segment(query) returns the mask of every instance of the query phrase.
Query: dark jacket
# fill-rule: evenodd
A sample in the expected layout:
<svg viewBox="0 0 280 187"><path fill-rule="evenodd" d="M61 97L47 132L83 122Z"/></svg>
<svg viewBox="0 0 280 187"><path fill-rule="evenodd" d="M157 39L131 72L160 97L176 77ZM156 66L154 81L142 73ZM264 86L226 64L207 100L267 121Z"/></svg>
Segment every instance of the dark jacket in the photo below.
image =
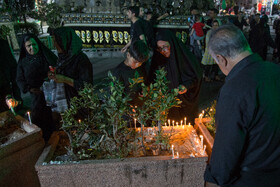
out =
<svg viewBox="0 0 280 187"><path fill-rule="evenodd" d="M280 186L280 148L279 144L280 140L280 79L280 66L269 62L265 62L256 54L247 57L234 66L226 78L226 82L221 89L217 103L216 112L216 134L210 162L206 169L204 177L206 181L215 183L221 186L251 187L275 187Z"/></svg>

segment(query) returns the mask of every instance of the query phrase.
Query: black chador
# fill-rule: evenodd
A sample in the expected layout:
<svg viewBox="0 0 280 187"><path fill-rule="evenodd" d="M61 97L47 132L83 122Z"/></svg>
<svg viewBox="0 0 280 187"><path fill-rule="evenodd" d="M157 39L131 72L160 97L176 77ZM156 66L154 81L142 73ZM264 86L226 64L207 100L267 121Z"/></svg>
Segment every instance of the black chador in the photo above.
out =
<svg viewBox="0 0 280 187"><path fill-rule="evenodd" d="M33 123L41 128L43 132L43 136L46 141L54 130L51 113L51 110L48 106L47 108L44 93L40 89L44 81L47 77L47 73L49 70L49 66L55 66L56 61L57 57L46 47L45 47L35 35L28 34L24 36L21 48L19 60L17 70L17 83L20 89L24 93L29 92L31 97L31 118ZM25 45L26 42L32 40L32 37L36 42L39 49L38 53L32 55L27 52ZM31 91L35 89L37 91Z"/></svg>
<svg viewBox="0 0 280 187"><path fill-rule="evenodd" d="M188 117L188 121L193 122L198 113L198 99L201 85L202 75L202 71L200 67L198 62L195 57L175 35L175 34L168 30L161 30L156 36L156 41L165 41L169 43L170 47L170 55L168 58L164 56L156 49L151 63L151 70L149 74L150 80L154 80L155 71L159 68L164 67L167 72L167 79L170 81L169 86L170 89L178 88L181 85L187 87L187 92L178 96L182 103L180 107L175 107L170 110L168 116L169 119L176 120L178 121L184 119L184 117Z"/></svg>

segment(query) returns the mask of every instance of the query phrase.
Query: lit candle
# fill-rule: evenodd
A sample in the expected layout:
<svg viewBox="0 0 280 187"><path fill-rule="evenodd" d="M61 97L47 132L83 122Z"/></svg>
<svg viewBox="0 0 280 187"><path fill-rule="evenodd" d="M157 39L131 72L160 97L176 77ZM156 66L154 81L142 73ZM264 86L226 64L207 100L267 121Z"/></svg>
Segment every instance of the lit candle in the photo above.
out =
<svg viewBox="0 0 280 187"><path fill-rule="evenodd" d="M16 115L15 111L14 110L12 101L11 98L8 102L10 108L13 114Z"/></svg>
<svg viewBox="0 0 280 187"><path fill-rule="evenodd" d="M203 118L203 114L202 113L199 115L199 119L202 119Z"/></svg>
<svg viewBox="0 0 280 187"><path fill-rule="evenodd" d="M136 125L137 121L135 117L134 120L135 129L136 129Z"/></svg>
<svg viewBox="0 0 280 187"><path fill-rule="evenodd" d="M185 116L184 121L184 125L187 125L187 118Z"/></svg>
<svg viewBox="0 0 280 187"><path fill-rule="evenodd" d="M170 119L168 119L168 125L171 126Z"/></svg>
<svg viewBox="0 0 280 187"><path fill-rule="evenodd" d="M188 126L191 126L191 123L188 123Z"/></svg>
<svg viewBox="0 0 280 187"><path fill-rule="evenodd" d="M185 124L184 126L183 124L183 130L184 128Z"/></svg>
<svg viewBox="0 0 280 187"><path fill-rule="evenodd" d="M175 158L179 158L179 153L177 151L177 157Z"/></svg>
<svg viewBox="0 0 280 187"><path fill-rule="evenodd" d="M173 119L172 124L174 128L175 121Z"/></svg>
<svg viewBox="0 0 280 187"><path fill-rule="evenodd" d="M203 155L205 155L206 147L206 145L204 145L203 150Z"/></svg>
<svg viewBox="0 0 280 187"><path fill-rule="evenodd" d="M203 137L204 136L200 135L201 143L201 148L203 148Z"/></svg>
<svg viewBox="0 0 280 187"><path fill-rule="evenodd" d="M173 144L171 150L172 148L172 159L174 159L174 146Z"/></svg>
<svg viewBox="0 0 280 187"><path fill-rule="evenodd" d="M30 124L32 124L30 113L29 110L27 113Z"/></svg>
<svg viewBox="0 0 280 187"><path fill-rule="evenodd" d="M178 124L180 123L176 122L177 128L178 126Z"/></svg>
<svg viewBox="0 0 280 187"><path fill-rule="evenodd" d="M78 122L81 123L81 119L79 119Z"/></svg>
<svg viewBox="0 0 280 187"><path fill-rule="evenodd" d="M180 125L182 126L183 125L183 121L182 119Z"/></svg>

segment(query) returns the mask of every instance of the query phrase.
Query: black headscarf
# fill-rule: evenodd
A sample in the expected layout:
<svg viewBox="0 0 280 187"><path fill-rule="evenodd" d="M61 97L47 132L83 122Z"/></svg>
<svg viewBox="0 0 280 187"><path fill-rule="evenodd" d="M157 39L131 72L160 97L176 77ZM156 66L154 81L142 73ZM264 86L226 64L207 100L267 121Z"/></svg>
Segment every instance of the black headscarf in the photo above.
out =
<svg viewBox="0 0 280 187"><path fill-rule="evenodd" d="M160 30L156 36L156 41L160 40L169 42L170 46L170 57L166 58L158 52L156 50L153 58L153 62L156 61L156 64L159 65L168 66L168 78L170 82L170 88L176 88L182 84L188 89L192 88L195 84L195 83L200 81L202 77L202 71L200 67L199 63L196 58L176 36L174 33L169 30Z"/></svg>
<svg viewBox="0 0 280 187"><path fill-rule="evenodd" d="M82 41L72 28L65 27L61 27L56 29L53 31L53 34L57 43L62 50L63 50L63 54L59 54L58 66L62 68L72 61L70 60L75 57L77 55L82 52Z"/></svg>
<svg viewBox="0 0 280 187"><path fill-rule="evenodd" d="M50 66L54 66L55 65L57 60L57 56L41 42L38 38L38 37L33 34L25 34L23 37L23 39L21 45L19 61L20 61L25 58L28 58L31 62L34 57L40 55L38 56L44 57L44 58L48 63ZM30 55L26 50L25 43L29 40L31 39L32 37L37 43L39 47L39 52L35 55Z"/></svg>

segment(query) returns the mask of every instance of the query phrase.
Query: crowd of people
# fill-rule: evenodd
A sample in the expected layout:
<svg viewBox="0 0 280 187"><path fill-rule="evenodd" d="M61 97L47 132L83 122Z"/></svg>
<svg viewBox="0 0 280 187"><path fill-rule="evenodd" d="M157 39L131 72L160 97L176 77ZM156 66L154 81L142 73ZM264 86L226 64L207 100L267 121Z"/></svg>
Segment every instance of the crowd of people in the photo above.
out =
<svg viewBox="0 0 280 187"><path fill-rule="evenodd" d="M155 19L150 11L145 13L143 7L128 7L127 16L131 21L130 40L120 51L126 54L126 58L113 71L113 75L123 82L127 92L131 92L129 85L129 78L133 78L136 71L144 78L146 84L153 82L155 77L155 71L163 67L167 72L166 78L169 82L169 89L179 88L179 98L183 103L178 107L171 108L167 118L178 121L187 116L189 121L193 123L198 114L198 101L203 77L206 82L215 80L221 81L219 70L226 76L224 85L220 91L218 98L216 112L216 136L211 159L205 171L205 178L207 185L232 186L280 186L280 181L278 176L280 172L280 118L280 79L280 66L266 61L268 45L274 48L274 53L279 55L280 21L275 21L276 37L275 41L271 38L267 15L254 14L246 20L242 11L234 10L236 17L226 20L222 20L217 17L218 12L215 8L208 11L209 18L205 21L195 6L191 7L191 15L188 20L190 39L185 45L172 31L165 29L155 30L154 24L168 15L167 13ZM1 41L1 75L0 83L1 93L1 111L7 110L4 99L9 93L17 100L21 100L19 89L23 93L31 93L31 120L42 129L44 140L48 140L51 134L57 127L60 120L60 113L64 112L69 106L71 98L78 96L78 92L86 83L93 84L93 72L92 65L86 54L82 50L82 41L70 27L56 28L52 33L53 42L57 50L58 57L49 49L33 34L27 34L23 36L18 63L16 63L5 40ZM44 88L47 79L55 93L54 101L49 105ZM137 100L138 94L132 100L134 104L141 101ZM132 92L141 94L141 89L137 89ZM249 32L247 36L246 32L246 26Z"/></svg>

